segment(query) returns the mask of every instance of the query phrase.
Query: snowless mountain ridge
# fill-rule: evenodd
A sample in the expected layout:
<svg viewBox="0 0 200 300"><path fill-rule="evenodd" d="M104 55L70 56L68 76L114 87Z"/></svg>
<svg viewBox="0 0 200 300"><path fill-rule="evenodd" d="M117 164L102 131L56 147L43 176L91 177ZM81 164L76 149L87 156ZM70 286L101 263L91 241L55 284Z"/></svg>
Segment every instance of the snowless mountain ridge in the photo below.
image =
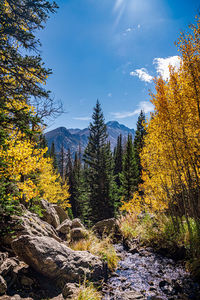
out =
<svg viewBox="0 0 200 300"><path fill-rule="evenodd" d="M71 129L67 129L64 127L60 127L46 133L45 135L48 145L49 149L54 141L55 149L56 153L59 153L63 144L64 148L65 152L66 150L66 153L69 148L73 156L75 152L79 150L79 144L83 152L85 148L86 147L88 142L89 130L88 128L82 129L77 129L79 128L74 129L70 128ZM121 124L116 121L110 121L105 124L107 125L108 139L109 140L111 145L111 149L113 150L117 143L117 139L120 134L122 134L123 140L125 141L128 135L128 134L132 134L133 138L136 130L132 129L131 129L122 124Z"/></svg>

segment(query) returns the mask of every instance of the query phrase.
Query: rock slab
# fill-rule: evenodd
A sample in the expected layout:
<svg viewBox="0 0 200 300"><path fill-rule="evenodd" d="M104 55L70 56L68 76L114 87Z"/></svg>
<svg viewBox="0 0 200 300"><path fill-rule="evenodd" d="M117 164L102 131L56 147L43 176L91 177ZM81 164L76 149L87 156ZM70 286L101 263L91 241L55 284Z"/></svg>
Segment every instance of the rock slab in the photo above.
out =
<svg viewBox="0 0 200 300"><path fill-rule="evenodd" d="M51 279L55 279L59 286L63 286L67 282L79 282L85 279L96 280L101 280L104 276L104 269L102 261L97 257L91 254L86 251L74 251L69 248L64 244L60 243L54 239L49 237L40 237L24 235L17 239L12 242L12 247L18 257L38 272Z"/></svg>
<svg viewBox="0 0 200 300"><path fill-rule="evenodd" d="M52 204L47 201L43 199L42 199L40 203L41 206L43 210L42 215L43 213L43 215L42 219L55 228L59 226L60 224L60 219L55 208L54 208L53 204Z"/></svg>

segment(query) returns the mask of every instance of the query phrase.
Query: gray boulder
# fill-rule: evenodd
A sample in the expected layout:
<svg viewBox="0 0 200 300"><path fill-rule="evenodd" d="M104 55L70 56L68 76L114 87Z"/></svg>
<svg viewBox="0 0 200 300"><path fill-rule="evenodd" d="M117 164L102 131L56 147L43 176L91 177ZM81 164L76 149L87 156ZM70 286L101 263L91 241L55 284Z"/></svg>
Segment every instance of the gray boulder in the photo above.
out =
<svg viewBox="0 0 200 300"><path fill-rule="evenodd" d="M32 235L41 236L48 236L60 241L60 239L57 235L57 233L53 227L39 218L37 215L25 209L24 210L24 215L20 216L13 216L11 221L11 225L12 229L15 233L14 235L12 234L5 235L0 237L0 242L5 245L10 246L12 242L16 237L20 237L22 235L29 235L34 236Z"/></svg>
<svg viewBox="0 0 200 300"><path fill-rule="evenodd" d="M60 224L61 223L67 219L69 219L67 212L61 207L55 204L53 204L53 208L55 209L60 220Z"/></svg>
<svg viewBox="0 0 200 300"><path fill-rule="evenodd" d="M5 294L7 290L7 286L6 282L2 276L0 276L0 295L1 295Z"/></svg>
<svg viewBox="0 0 200 300"><path fill-rule="evenodd" d="M72 229L75 228L81 228L85 229L85 228L80 219L78 218L76 218L72 220Z"/></svg>
<svg viewBox="0 0 200 300"><path fill-rule="evenodd" d="M106 236L109 235L119 236L121 235L120 231L119 222L118 220L114 218L109 218L111 219L105 219L98 222L92 227L92 230L96 233L101 236L106 235Z"/></svg>
<svg viewBox="0 0 200 300"><path fill-rule="evenodd" d="M85 279L99 280L104 277L104 270L102 261L97 257L91 254L86 251L74 251L69 248L65 245L56 241L55 239L48 237L22 236L12 242L12 247L16 254L22 260L38 272L49 278L54 279L58 285L62 287L68 282L79 282Z"/></svg>
<svg viewBox="0 0 200 300"><path fill-rule="evenodd" d="M0 252L0 266L1 266L3 262L7 257L8 259L8 252Z"/></svg>
<svg viewBox="0 0 200 300"><path fill-rule="evenodd" d="M43 214L42 219L43 220L54 227L55 228L57 228L60 224L60 219L53 204L52 204L47 201L43 199L40 202L40 206L41 206L43 210L42 213Z"/></svg>
<svg viewBox="0 0 200 300"><path fill-rule="evenodd" d="M71 283L67 283L64 287L62 291L62 294L64 298L69 299L74 299L78 296L79 290L79 285L77 284Z"/></svg>
<svg viewBox="0 0 200 300"><path fill-rule="evenodd" d="M0 275L2 275L4 277L8 275L13 274L14 270L19 266L19 261L15 258L6 258L3 262L0 267Z"/></svg>
<svg viewBox="0 0 200 300"><path fill-rule="evenodd" d="M65 234L65 235L69 234L70 230L72 226L72 221L67 219L63 222L56 228L57 232L62 233L60 234Z"/></svg>

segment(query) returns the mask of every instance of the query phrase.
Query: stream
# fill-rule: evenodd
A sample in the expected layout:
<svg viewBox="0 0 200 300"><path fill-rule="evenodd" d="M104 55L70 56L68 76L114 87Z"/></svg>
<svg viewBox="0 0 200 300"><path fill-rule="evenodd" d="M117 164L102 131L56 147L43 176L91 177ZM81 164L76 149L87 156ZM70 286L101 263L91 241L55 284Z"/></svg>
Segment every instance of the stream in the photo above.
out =
<svg viewBox="0 0 200 300"><path fill-rule="evenodd" d="M200 300L200 288L199 284L194 282L189 274L180 263L153 252L153 249L149 248L140 248L135 250L135 253L130 253L124 250L122 245L115 245L117 251L121 259L118 265L118 268L114 274L110 277L103 290L104 294L103 300L132 300L136 299L141 300L170 300L174 299L187 300Z"/></svg>

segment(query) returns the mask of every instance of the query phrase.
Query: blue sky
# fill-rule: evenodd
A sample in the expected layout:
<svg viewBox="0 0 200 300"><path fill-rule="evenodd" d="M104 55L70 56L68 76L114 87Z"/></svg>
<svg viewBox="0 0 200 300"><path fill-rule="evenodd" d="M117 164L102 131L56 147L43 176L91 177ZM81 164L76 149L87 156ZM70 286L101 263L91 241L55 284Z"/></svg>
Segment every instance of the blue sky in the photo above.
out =
<svg viewBox="0 0 200 300"><path fill-rule="evenodd" d="M188 24L192 23L200 5L200 1L194 0L58 0L59 9L56 14L52 15L48 21L44 30L38 34L42 44L41 54L47 67L52 69L53 73L48 80L47 87L55 98L62 101L66 112L54 121L49 123L47 131L63 125L67 128L87 128L97 97L101 103L106 121L115 120L131 128L135 128L139 112L142 107L147 113L152 110L149 92L154 90L153 77L161 75L167 80L167 71L169 63L178 66L179 62L177 49L174 44L178 37L180 31L187 29Z"/></svg>

